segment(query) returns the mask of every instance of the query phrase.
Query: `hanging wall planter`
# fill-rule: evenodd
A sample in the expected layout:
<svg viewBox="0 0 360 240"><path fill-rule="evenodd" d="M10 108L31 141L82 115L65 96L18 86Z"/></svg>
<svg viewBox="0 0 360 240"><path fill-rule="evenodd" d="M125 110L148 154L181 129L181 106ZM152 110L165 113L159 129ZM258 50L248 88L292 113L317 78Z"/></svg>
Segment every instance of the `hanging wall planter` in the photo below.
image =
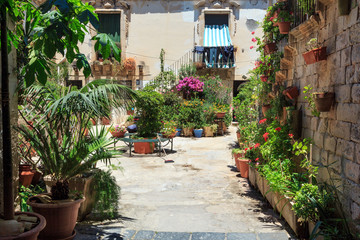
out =
<svg viewBox="0 0 360 240"><path fill-rule="evenodd" d="M291 86L293 87L288 87L283 91L283 95L287 96L288 98L292 100L298 97L299 96L299 92L297 87L295 86Z"/></svg>
<svg viewBox="0 0 360 240"><path fill-rule="evenodd" d="M292 23L288 22L278 22L277 24L279 28L280 34L288 34L290 31L290 24Z"/></svg>
<svg viewBox="0 0 360 240"><path fill-rule="evenodd" d="M338 0L338 8L339 14L340 16L347 15L350 13L350 7L351 1L349 0Z"/></svg>
<svg viewBox="0 0 360 240"><path fill-rule="evenodd" d="M277 49L276 43L272 42L274 43L269 43L264 46L264 53L267 55L272 53L276 51Z"/></svg>
<svg viewBox="0 0 360 240"><path fill-rule="evenodd" d="M319 112L329 112L334 102L335 96L336 95L332 92L323 92L319 93L313 93L315 103L316 107Z"/></svg>
<svg viewBox="0 0 360 240"><path fill-rule="evenodd" d="M307 65L327 59L326 47L320 47L322 48L311 49L313 50L303 53L303 55L304 59Z"/></svg>

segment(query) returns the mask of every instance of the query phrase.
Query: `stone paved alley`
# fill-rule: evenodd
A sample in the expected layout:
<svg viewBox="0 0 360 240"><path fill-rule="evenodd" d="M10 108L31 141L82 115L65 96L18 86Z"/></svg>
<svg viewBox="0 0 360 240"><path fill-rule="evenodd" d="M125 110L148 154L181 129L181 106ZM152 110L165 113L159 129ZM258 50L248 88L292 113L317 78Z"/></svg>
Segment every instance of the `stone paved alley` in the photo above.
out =
<svg viewBox="0 0 360 240"><path fill-rule="evenodd" d="M82 223L77 225L78 235L75 240L88 239L149 239L183 240L187 239L230 240L240 239L277 240L289 239L291 235L286 231L287 227L277 214L263 201L263 197L255 190L250 187L248 181L240 176L234 167L234 160L231 156L231 147L236 144L235 127L230 127L228 135L214 138L187 138L177 137L174 141L174 153L169 151L167 156L160 158L155 154L143 156L135 155L130 158L127 151L120 160L123 171L118 170L113 172L121 189L120 211L121 219L105 223L89 222ZM173 160L173 163L165 163L165 160Z"/></svg>

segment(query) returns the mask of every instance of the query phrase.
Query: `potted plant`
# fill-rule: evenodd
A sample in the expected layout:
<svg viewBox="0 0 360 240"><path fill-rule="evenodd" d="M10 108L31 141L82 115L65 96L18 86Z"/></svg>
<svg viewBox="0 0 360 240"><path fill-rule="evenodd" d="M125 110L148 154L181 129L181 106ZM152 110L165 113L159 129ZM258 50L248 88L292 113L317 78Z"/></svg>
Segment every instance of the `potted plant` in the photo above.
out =
<svg viewBox="0 0 360 240"><path fill-rule="evenodd" d="M160 131L162 124L160 119L161 115L160 114L162 105L164 104L164 99L162 95L154 90L154 88L149 86L144 88L143 90L138 93L139 96L135 104L138 113L140 117L137 123L137 134L136 138L141 139L148 139L155 138ZM156 144L148 142L134 142L134 151L137 153L152 153Z"/></svg>
<svg viewBox="0 0 360 240"><path fill-rule="evenodd" d="M304 87L304 89L303 93L305 94L304 99L308 101L308 105L307 109L310 110L312 115L318 117L320 116L320 112L318 111L316 106L315 103L314 96L311 92L311 91L313 88L309 85L308 85Z"/></svg>
<svg viewBox="0 0 360 240"><path fill-rule="evenodd" d="M204 136L207 137L213 137L214 135L214 133L216 133L218 126L217 124L206 124L206 126L205 124L203 128L204 130Z"/></svg>
<svg viewBox="0 0 360 240"><path fill-rule="evenodd" d="M240 148L236 148L232 150L233 158L234 156L236 168L237 168L239 172L240 170L240 163L239 159L244 158L245 156L245 150Z"/></svg>
<svg viewBox="0 0 360 240"><path fill-rule="evenodd" d="M295 86L291 86L287 87L283 92L283 95L287 97L292 100L293 99L297 98L299 95L298 88Z"/></svg>
<svg viewBox="0 0 360 240"><path fill-rule="evenodd" d="M167 121L163 123L163 126L161 130L162 136L166 138L174 138L176 136L177 130L176 128L177 124L175 121Z"/></svg>
<svg viewBox="0 0 360 240"><path fill-rule="evenodd" d="M132 74L133 72L134 70L135 72L136 66L136 62L134 58L126 58L123 62L124 69L128 71L128 74Z"/></svg>
<svg viewBox="0 0 360 240"><path fill-rule="evenodd" d="M93 63L93 67L94 73L98 75L101 74L102 70L102 66L100 61L99 60L95 60Z"/></svg>
<svg viewBox="0 0 360 240"><path fill-rule="evenodd" d="M111 68L112 64L110 60L107 59L103 61L103 75L109 75L107 74L111 73Z"/></svg>
<svg viewBox="0 0 360 240"><path fill-rule="evenodd" d="M280 34L288 34L290 30L290 26L292 21L293 21L293 17L292 12L286 9L279 11L277 18L276 19L276 23L279 28Z"/></svg>
<svg viewBox="0 0 360 240"><path fill-rule="evenodd" d="M317 92L313 93L315 105L318 111L321 112L326 112L330 111L332 105L333 105L335 98L335 93L331 92Z"/></svg>
<svg viewBox="0 0 360 240"><path fill-rule="evenodd" d="M116 126L112 126L108 129L112 136L116 138L122 138L124 137L126 132L126 128L125 126L115 125Z"/></svg>
<svg viewBox="0 0 360 240"><path fill-rule="evenodd" d="M321 47L323 46L319 43L317 38L311 38L307 44L307 49L308 51L302 54L307 65L327 59L326 47Z"/></svg>
<svg viewBox="0 0 360 240"><path fill-rule="evenodd" d="M74 229L80 205L84 200L80 195L75 195L69 194L69 181L76 176L85 172L94 164L98 161L108 159L119 156L119 152L113 150L112 146L113 142L105 136L107 132L104 127L99 131L91 133L89 137L85 137L84 134L80 134L76 131L70 131L65 127L58 129L53 129L53 127L48 121L43 121L35 131L30 131L24 125L16 129L29 141L41 160L44 168L44 173L50 175L55 184L51 186L51 192L47 194L36 195L28 199L28 204L32 207L33 211L42 215L46 218L47 225L39 236L44 239L65 239L76 236ZM78 121L74 118L68 121Z"/></svg>
<svg viewBox="0 0 360 240"><path fill-rule="evenodd" d="M230 108L226 105L216 104L214 104L214 111L216 114L216 118L224 118L229 109Z"/></svg>
<svg viewBox="0 0 360 240"><path fill-rule="evenodd" d="M194 123L193 125L193 123L187 123L183 124L182 128L183 134L185 137L189 137L193 136Z"/></svg>
<svg viewBox="0 0 360 240"><path fill-rule="evenodd" d="M111 118L106 117L102 117L101 119L102 123L102 125L110 125L111 121Z"/></svg>
<svg viewBox="0 0 360 240"><path fill-rule="evenodd" d="M129 115L127 118L126 122L125 123L126 128L127 127L134 124L135 123L134 119L134 115Z"/></svg>

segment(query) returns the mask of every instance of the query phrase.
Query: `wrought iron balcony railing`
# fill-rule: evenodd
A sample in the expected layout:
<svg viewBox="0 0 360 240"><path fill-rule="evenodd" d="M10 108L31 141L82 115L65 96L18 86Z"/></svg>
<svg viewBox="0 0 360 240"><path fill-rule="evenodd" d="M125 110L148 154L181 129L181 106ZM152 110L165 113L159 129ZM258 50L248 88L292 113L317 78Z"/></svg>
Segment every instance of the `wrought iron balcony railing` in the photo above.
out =
<svg viewBox="0 0 360 240"><path fill-rule="evenodd" d="M317 0L288 0L290 8L294 15L293 29L295 27L296 27L307 20L311 15L315 14L317 2Z"/></svg>

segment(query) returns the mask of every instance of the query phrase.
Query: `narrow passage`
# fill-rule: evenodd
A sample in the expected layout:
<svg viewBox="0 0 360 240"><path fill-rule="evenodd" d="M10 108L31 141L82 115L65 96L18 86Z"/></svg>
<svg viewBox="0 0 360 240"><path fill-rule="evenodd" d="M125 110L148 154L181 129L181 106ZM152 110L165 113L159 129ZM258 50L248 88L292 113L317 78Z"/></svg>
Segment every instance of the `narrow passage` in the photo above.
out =
<svg viewBox="0 0 360 240"><path fill-rule="evenodd" d="M241 178L234 165L234 160L231 155L231 149L236 143L235 127L230 127L228 135L211 138L189 138L175 137L174 142L174 153L169 151L167 156L160 158L157 154L145 155L135 155L130 158L127 151L120 160L123 171L117 170L112 172L121 188L120 211L121 219L104 223L92 223L92 227L83 222L77 226L78 234L75 240L88 239L97 239L96 235L103 235L104 239L146 239L183 240L187 239L232 240L241 239L276 240L289 239L290 235L286 230L286 226L280 218L264 200L260 193L250 187L247 179ZM165 160L172 160L175 162L165 163Z"/></svg>

